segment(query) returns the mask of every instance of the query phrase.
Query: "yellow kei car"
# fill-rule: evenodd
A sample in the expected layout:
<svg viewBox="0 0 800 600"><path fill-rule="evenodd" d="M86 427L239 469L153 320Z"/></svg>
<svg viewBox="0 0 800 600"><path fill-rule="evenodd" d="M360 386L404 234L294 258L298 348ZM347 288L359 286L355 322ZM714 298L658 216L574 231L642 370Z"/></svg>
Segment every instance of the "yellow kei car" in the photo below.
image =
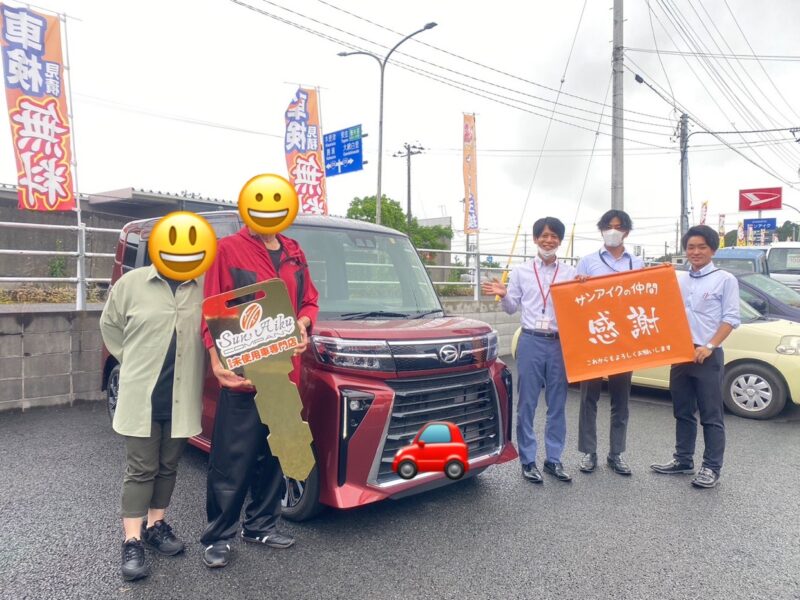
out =
<svg viewBox="0 0 800 600"><path fill-rule="evenodd" d="M723 383L723 397L726 407L733 413L743 417L757 419L768 419L780 413L789 400L800 405L800 323L779 319L768 319L747 304L740 302L742 325L733 331L723 344L725 360L725 373ZM669 365L633 372L633 384L648 387L669 389ZM521 330L517 329L512 341L512 354L516 354L517 341Z"/></svg>

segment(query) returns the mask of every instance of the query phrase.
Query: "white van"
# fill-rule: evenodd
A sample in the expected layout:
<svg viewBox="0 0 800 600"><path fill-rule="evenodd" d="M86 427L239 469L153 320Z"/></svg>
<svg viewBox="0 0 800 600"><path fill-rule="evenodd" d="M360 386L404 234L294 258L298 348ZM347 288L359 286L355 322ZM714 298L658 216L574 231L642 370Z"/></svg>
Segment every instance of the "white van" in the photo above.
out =
<svg viewBox="0 0 800 600"><path fill-rule="evenodd" d="M765 248L767 252L767 262L770 276L800 292L800 241L793 242L777 242Z"/></svg>

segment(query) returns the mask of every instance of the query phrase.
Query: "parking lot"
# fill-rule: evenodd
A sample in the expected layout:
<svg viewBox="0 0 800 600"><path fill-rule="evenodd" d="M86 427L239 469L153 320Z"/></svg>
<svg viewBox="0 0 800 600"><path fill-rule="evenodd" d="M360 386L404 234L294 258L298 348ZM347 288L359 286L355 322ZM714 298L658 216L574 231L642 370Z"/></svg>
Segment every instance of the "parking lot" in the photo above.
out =
<svg viewBox="0 0 800 600"><path fill-rule="evenodd" d="M211 571L202 566L198 539L204 524L206 456L190 448L183 458L169 520L189 545L186 554L172 559L148 555L153 574L142 582L126 583L119 577L120 522L117 515L124 454L122 440L111 431L103 403L0 414L0 596L7 598L720 598L800 598L800 508L797 470L800 411L792 407L775 420L760 423L727 415L728 447L721 485L713 490L694 490L688 476L660 476L648 471L649 463L670 458L675 426L667 393L636 389L631 408L627 457L635 473L626 479L603 468L588 476L577 472L577 390L572 388L568 404L569 442L564 461L575 478L570 485L548 478L541 487L523 481L517 461L489 469L478 477L425 494L348 511L329 511L309 523L284 525L298 538L295 547L282 551L235 544L234 559L227 569ZM600 453L606 449L608 409L604 402L599 415Z"/></svg>

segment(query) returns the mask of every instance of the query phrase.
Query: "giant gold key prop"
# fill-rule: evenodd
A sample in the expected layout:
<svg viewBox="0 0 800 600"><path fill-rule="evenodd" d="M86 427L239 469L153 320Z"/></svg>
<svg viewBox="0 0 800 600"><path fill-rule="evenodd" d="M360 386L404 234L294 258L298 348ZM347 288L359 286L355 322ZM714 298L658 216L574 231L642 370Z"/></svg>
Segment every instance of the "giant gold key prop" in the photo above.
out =
<svg viewBox="0 0 800 600"><path fill-rule="evenodd" d="M301 342L295 314L284 282L279 279L273 279L209 297L203 303L203 313L214 341L219 358L225 368L242 374L252 382L256 389L255 401L260 419L269 429L268 441L273 455L277 457L286 476L299 481L307 479L315 461L311 447L312 437L309 426L301 417L302 403L296 385L287 377L293 368L292 361L293 349ZM236 301L240 302L234 306L229 305Z"/></svg>

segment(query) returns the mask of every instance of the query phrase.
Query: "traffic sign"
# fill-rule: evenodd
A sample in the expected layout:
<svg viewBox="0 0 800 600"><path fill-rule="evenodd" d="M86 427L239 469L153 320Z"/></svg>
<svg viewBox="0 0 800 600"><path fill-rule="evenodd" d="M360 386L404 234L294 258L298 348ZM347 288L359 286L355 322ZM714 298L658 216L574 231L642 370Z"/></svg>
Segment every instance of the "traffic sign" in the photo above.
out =
<svg viewBox="0 0 800 600"><path fill-rule="evenodd" d="M777 229L777 218L762 218L760 219L744 219L744 227L747 231L750 227L754 231L765 230L772 231Z"/></svg>
<svg viewBox="0 0 800 600"><path fill-rule="evenodd" d="M361 124L348 128L323 135L324 156L326 176L329 177L363 169L362 137Z"/></svg>

